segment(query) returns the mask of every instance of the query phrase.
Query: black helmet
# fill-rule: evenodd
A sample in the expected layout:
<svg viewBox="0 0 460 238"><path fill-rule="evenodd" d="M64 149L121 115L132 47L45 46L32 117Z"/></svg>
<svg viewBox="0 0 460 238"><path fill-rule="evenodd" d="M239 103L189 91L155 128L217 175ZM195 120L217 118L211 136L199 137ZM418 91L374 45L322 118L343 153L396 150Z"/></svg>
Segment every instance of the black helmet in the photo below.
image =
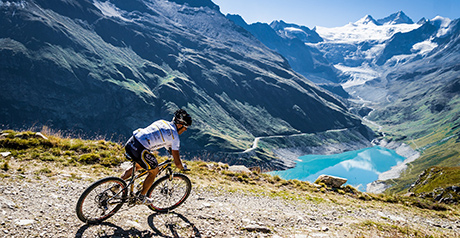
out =
<svg viewBox="0 0 460 238"><path fill-rule="evenodd" d="M192 119L190 115L183 109L179 109L174 113L173 122L177 124L181 124L188 127L189 125L190 127L192 123Z"/></svg>

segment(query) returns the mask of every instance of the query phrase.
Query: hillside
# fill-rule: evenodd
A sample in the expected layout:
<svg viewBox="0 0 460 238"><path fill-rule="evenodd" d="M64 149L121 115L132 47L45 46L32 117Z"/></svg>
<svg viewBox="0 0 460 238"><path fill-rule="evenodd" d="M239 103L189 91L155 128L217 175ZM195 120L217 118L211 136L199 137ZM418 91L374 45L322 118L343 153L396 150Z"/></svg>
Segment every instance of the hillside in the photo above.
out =
<svg viewBox="0 0 460 238"><path fill-rule="evenodd" d="M433 166L447 167L460 167L460 129L459 80L458 75L460 58L459 49L459 19L453 20L439 16L430 20L424 19L416 24L401 11L376 21L370 14L357 21L344 26L331 28L317 27L313 31L305 27L290 23L274 22L270 25L261 23L245 25L244 21L236 16L227 16L252 33L262 42L286 57L296 71L309 70L320 62L340 72L326 78L336 79L349 95L347 103L352 111L363 118L364 122L375 131L379 132L384 143L405 143L421 154L419 158L407 165L406 169L400 178L379 182L380 186L384 183L388 193L398 192L403 193L415 182L420 174ZM309 62L307 66L294 67L294 60L302 57L309 58L300 62ZM295 41L304 42L299 45L291 44ZM312 52L321 52L312 58ZM322 68L321 72L332 72Z"/></svg>
<svg viewBox="0 0 460 238"><path fill-rule="evenodd" d="M350 186L334 189L322 185L294 180L288 181L258 172L246 173L230 171L228 165L220 163L206 163L198 160L185 162L192 168L187 174L193 182L192 194L185 203L170 214L154 214L144 206L126 207L102 224L90 226L80 223L75 214L75 204L82 191L93 181L108 176L118 176L125 166L120 145L102 140L83 140L76 138L63 138L57 133L45 130L38 134L31 132L2 131L0 141L0 175L2 179L0 198L1 211L0 216L0 231L7 236L24 237L102 237L259 237L263 236L288 237L310 236L347 237L454 237L460 232L460 211L457 205L435 203L428 198L382 195L362 193Z"/></svg>
<svg viewBox="0 0 460 238"><path fill-rule="evenodd" d="M345 79L339 76L340 72L334 67L316 47L310 45L309 43L316 43L324 41L316 32L304 26L300 26L293 24L289 24L282 21L274 21L270 24L262 23L255 23L248 25L241 16L228 14L226 17L252 34L261 42L268 47L284 56L293 70L297 72L313 82L317 85L343 98L348 98L349 96L338 83Z"/></svg>
<svg viewBox="0 0 460 238"><path fill-rule="evenodd" d="M460 39L459 20L455 20L449 25L450 33L435 40L440 44L424 58L411 61L387 73L385 77L388 81L388 101L377 106L377 110L370 114L369 119L375 121L382 126L388 138L405 142L415 149L421 152L421 157L409 165L411 169L405 172L401 178L394 181L388 181L388 183L396 186L390 191L401 191L408 188L417 178L419 174L432 166L451 167L460 167L460 80L458 76L460 57L458 53L458 43Z"/></svg>
<svg viewBox="0 0 460 238"><path fill-rule="evenodd" d="M189 158L219 153L219 160L231 163L238 160L268 168L286 168L285 164L268 148L260 148L250 154L240 153L250 148L256 137L321 132L338 129L349 129L368 142L371 136L358 118L350 113L341 101L292 70L283 57L265 46L253 36L227 19L211 1L168 1L146 0L121 1L63 0L29 0L0 5L0 83L3 89L0 99L3 108L0 112L1 127L5 129L15 128L27 129L44 125L54 129L83 135L88 137L103 136L117 140L125 140L136 128L145 127L157 119L169 119L177 108L184 108L193 116L194 124L184 135L182 146L188 153Z"/></svg>

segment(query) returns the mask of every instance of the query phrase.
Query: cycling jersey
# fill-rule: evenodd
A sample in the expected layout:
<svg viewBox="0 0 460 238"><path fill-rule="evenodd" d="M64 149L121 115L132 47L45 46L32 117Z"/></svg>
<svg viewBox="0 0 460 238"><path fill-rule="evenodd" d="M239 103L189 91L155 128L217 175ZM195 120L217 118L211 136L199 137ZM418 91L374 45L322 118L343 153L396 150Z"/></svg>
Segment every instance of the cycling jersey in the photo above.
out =
<svg viewBox="0 0 460 238"><path fill-rule="evenodd" d="M157 120L147 127L142 129L138 129L133 132L133 136L148 150L156 150L163 147L167 149L172 147L172 150L179 150L180 144L179 136L177 132L177 128L173 122L168 122L164 120Z"/></svg>

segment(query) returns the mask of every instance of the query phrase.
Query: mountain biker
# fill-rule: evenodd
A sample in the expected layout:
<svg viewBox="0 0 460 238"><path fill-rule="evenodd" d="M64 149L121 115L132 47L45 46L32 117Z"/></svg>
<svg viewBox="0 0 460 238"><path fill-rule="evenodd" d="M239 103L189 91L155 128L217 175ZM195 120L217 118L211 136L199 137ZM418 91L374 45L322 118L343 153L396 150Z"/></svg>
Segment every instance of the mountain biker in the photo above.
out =
<svg viewBox="0 0 460 238"><path fill-rule="evenodd" d="M186 131L188 126L192 124L191 116L183 109L179 109L174 114L172 121L168 122L164 120L159 120L154 122L150 125L148 127L135 130L132 137L127 142L125 146L125 150L128 157L135 161L136 171L142 168L148 170L149 173L143 183L143 187L137 199L139 203L148 205L152 203L154 200L145 196L148 190L154 182L155 178L159 171L158 167L158 161L151 151L162 148L166 148L172 156L175 164L180 170L184 170L180 157L179 150L180 144L179 135ZM132 174L132 166L122 174L121 178L125 180L129 178Z"/></svg>

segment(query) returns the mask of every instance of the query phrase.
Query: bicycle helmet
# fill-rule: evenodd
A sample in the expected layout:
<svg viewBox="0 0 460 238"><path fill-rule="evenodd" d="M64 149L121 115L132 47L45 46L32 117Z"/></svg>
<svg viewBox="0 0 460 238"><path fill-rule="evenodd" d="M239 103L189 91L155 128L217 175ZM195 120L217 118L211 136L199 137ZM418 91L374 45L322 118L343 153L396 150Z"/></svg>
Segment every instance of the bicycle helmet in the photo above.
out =
<svg viewBox="0 0 460 238"><path fill-rule="evenodd" d="M174 115L173 119L174 123L179 124L186 126L186 127L191 126L192 122L192 119L190 115L183 109L178 109L174 114Z"/></svg>

